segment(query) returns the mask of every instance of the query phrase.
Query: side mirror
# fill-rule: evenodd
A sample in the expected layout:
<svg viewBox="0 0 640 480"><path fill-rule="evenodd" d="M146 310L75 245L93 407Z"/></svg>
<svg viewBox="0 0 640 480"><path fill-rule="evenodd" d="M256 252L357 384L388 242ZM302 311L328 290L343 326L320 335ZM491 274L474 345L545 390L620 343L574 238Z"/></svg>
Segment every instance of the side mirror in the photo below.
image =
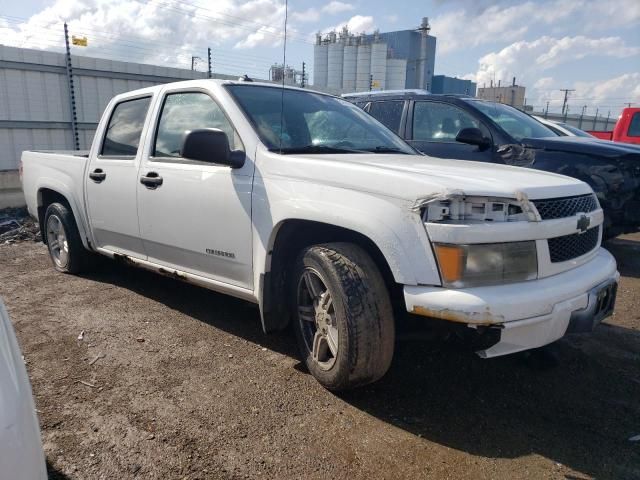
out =
<svg viewBox="0 0 640 480"><path fill-rule="evenodd" d="M459 131L456 137L456 141L462 143L478 146L480 149L484 149L490 146L490 140L484 137L480 129L471 127L473 128L464 128Z"/></svg>
<svg viewBox="0 0 640 480"><path fill-rule="evenodd" d="M230 150L228 138L225 132L219 129L210 128L206 129L197 129L186 132L183 142L181 152L182 157L188 159L230 166L232 168L239 168L243 166L245 159L244 152L234 151Z"/></svg>

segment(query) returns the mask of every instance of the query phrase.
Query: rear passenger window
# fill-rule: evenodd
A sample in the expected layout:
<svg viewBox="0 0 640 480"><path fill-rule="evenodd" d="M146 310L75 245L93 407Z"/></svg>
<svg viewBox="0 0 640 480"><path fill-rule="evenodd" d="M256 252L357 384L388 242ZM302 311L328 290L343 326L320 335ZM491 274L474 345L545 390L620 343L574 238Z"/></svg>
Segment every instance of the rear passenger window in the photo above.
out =
<svg viewBox="0 0 640 480"><path fill-rule="evenodd" d="M179 157L185 132L196 129L215 128L224 131L227 135L231 151L243 149L239 136L222 110L218 105L209 95L199 92L169 93L165 99L160 116L153 153L153 157Z"/></svg>
<svg viewBox="0 0 640 480"><path fill-rule="evenodd" d="M101 155L106 156L126 156L134 157L137 152L144 123L150 103L151 97L146 97L125 101L117 104L112 113L105 135L101 151Z"/></svg>
<svg viewBox="0 0 640 480"><path fill-rule="evenodd" d="M377 120L396 133L399 133L400 124L404 105L404 101L382 101L380 102L375 102L371 103L368 112L371 115Z"/></svg>

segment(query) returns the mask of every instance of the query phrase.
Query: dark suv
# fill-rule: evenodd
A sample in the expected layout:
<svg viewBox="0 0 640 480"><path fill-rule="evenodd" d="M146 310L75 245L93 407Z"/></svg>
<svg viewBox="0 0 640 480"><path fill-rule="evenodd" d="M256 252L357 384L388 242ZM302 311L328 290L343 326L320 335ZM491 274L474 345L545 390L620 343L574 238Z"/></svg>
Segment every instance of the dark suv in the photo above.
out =
<svg viewBox="0 0 640 480"><path fill-rule="evenodd" d="M606 236L639 230L640 224L640 147L588 138L560 136L527 114L510 106L460 95L439 95L412 90L408 91L371 92L344 95L344 99L358 105L421 152L434 157L491 162L527 167L564 174L583 180L594 189L605 212Z"/></svg>

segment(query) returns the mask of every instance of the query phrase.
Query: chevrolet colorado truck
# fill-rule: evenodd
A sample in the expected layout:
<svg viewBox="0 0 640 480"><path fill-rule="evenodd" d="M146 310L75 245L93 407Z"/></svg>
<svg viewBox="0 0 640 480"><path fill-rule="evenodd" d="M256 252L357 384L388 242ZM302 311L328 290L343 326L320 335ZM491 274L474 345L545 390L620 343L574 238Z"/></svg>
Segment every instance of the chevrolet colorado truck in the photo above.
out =
<svg viewBox="0 0 640 480"><path fill-rule="evenodd" d="M197 80L151 87L116 96L107 106L89 152L24 152L22 158L23 186L30 212L39 220L55 269L72 274L87 268L92 252L253 302L259 305L263 330L271 333L293 324L303 360L316 379L328 389L339 390L369 383L381 378L390 366L394 350L396 325L404 317L449 324L473 333L480 357L492 357L544 346L572 332L589 332L614 309L618 274L614 258L601 247L603 212L591 188L582 181L556 174L504 165L424 157L360 108L334 96L299 89L242 81Z"/></svg>

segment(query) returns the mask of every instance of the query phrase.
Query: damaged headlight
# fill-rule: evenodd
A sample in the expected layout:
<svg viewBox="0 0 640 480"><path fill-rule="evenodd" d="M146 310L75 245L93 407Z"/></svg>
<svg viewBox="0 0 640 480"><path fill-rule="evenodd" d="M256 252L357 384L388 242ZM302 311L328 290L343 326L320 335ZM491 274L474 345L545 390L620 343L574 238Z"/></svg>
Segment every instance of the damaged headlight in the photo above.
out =
<svg viewBox="0 0 640 480"><path fill-rule="evenodd" d="M446 194L439 198L434 198L420 203L423 221L434 223L470 223L491 222L538 221L535 213L531 208L528 200L524 194L518 193L521 198L515 199L469 196L462 194Z"/></svg>
<svg viewBox="0 0 640 480"><path fill-rule="evenodd" d="M510 283L537 279L537 257L535 241L524 241L504 243L459 245L449 244L433 244L442 280L443 286L451 288L459 288Z"/></svg>

